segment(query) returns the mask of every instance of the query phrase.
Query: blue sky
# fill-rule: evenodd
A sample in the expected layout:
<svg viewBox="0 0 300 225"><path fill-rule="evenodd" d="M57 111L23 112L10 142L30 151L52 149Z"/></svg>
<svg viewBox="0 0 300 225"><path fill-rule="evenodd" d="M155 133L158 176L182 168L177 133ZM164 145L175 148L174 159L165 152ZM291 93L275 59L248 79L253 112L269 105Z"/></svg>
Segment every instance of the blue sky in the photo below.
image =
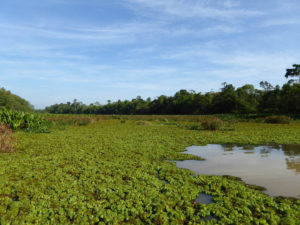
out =
<svg viewBox="0 0 300 225"><path fill-rule="evenodd" d="M194 90L198 92L218 91L224 81L238 87L249 82L259 88L259 82L264 80L281 85L287 81L284 77L285 69L296 63L300 63L300 4L299 0L171 0L8 0L0 0L0 85L30 101L37 109L49 105L76 99L87 104L98 101L103 104L110 100L114 101L134 98L138 96L154 98L162 94L171 95L181 89Z"/></svg>

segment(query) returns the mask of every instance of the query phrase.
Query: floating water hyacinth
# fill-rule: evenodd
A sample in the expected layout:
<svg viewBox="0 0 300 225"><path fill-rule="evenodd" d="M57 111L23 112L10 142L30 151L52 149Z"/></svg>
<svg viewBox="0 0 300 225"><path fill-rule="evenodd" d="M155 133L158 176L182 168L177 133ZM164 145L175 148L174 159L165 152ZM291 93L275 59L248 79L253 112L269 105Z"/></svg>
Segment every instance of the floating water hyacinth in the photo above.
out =
<svg viewBox="0 0 300 225"><path fill-rule="evenodd" d="M0 154L0 224L51 224L198 224L300 224L300 200L284 198L273 198L251 187L235 178L218 176L196 175L189 170L177 168L175 163L166 160L200 159L200 157L182 154L187 146L211 143L249 143L254 144L274 142L283 143L299 143L300 123L285 125L258 123L236 123L233 130L210 131L200 130L189 130L177 116L177 123L183 126L169 125L159 125L162 121L151 121L151 126L137 125L133 115L133 119L121 124L118 118L107 118L85 126L69 125L63 130L59 130L54 127L51 133L43 134L24 133L19 131L14 133L18 142L16 153ZM207 205L196 201L201 192L213 197L213 202Z"/></svg>

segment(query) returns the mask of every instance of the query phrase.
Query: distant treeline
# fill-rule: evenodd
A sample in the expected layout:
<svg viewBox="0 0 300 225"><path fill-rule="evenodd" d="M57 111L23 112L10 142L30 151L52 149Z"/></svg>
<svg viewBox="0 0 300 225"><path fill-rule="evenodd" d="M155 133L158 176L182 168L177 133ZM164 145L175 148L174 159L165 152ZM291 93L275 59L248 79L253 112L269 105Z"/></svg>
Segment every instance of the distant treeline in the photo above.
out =
<svg viewBox="0 0 300 225"><path fill-rule="evenodd" d="M33 107L29 102L22 98L16 95L11 93L11 92L4 89L5 88L0 88L0 110L2 107L4 108L19 111L23 111L28 112L33 111Z"/></svg>
<svg viewBox="0 0 300 225"><path fill-rule="evenodd" d="M181 90L175 93L174 96L169 96L162 95L153 100L149 98L143 100L139 95L136 99L122 101L110 102L104 105L98 103L87 105L77 101L69 102L65 104L57 104L44 108L47 113L68 114L213 114L236 113L257 113L280 114L300 114L300 83L292 82L285 84L281 87L277 85L274 87L269 83L265 81L260 83L262 90L255 89L253 85L248 84L238 88L224 82L220 92L209 92L204 94L193 91Z"/></svg>

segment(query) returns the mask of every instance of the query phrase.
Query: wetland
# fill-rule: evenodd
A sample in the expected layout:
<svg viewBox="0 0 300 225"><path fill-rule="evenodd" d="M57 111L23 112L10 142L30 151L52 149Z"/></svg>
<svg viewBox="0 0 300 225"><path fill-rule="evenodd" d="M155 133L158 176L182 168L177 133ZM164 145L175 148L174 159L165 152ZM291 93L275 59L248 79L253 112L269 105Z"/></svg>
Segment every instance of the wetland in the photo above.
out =
<svg viewBox="0 0 300 225"><path fill-rule="evenodd" d="M15 152L0 153L0 224L229 224L300 224L300 200L289 198L278 198L259 191L255 187L229 176L206 175L202 171L198 174L186 169L178 168L175 162L167 161L198 160L198 164L210 161L206 155L202 154L197 155L183 154L186 146L198 146L210 143L229 144L240 143L246 145L259 145L266 146L270 143L285 144L299 144L300 123L282 124L271 124L248 122L233 122L231 129L214 131L200 130L190 130L186 126L191 118L193 123L198 123L194 118L181 116L173 117L104 116L65 116L60 115L49 118L54 123L50 133L39 133L19 131L14 132L16 143ZM291 172L296 173L298 155L286 148L285 157L291 160L284 164L285 169L288 164ZM266 151L242 150L244 156L271 154ZM236 147L227 148L226 154L234 152ZM278 148L274 153L282 154ZM206 161L199 160L206 157ZM198 117L199 121L204 117Z"/></svg>

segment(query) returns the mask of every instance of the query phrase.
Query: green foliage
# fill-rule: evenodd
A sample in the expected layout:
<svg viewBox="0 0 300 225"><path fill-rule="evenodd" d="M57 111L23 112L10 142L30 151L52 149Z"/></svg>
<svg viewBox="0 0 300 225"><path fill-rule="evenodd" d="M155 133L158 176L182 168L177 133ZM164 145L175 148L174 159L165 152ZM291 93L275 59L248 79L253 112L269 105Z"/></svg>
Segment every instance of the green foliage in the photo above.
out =
<svg viewBox="0 0 300 225"><path fill-rule="evenodd" d="M224 124L224 122L220 119L216 117L211 117L206 119L201 123L201 124L204 130L217 130L221 129L221 128Z"/></svg>
<svg viewBox="0 0 300 225"><path fill-rule="evenodd" d="M273 116L269 116L265 118L265 123L281 124L289 124L291 122L291 118L287 116L281 115L271 115Z"/></svg>
<svg viewBox="0 0 300 225"><path fill-rule="evenodd" d="M290 77L299 77L299 82L300 80L300 64L294 64L293 67L294 68L288 69L286 71L285 77L287 78Z"/></svg>
<svg viewBox="0 0 300 225"><path fill-rule="evenodd" d="M219 113L231 113L236 111L237 109L237 105L238 101L237 94L233 85L225 83L223 83L223 88L221 89L222 91L216 94L214 98L212 99L211 108L211 112L214 113L218 114Z"/></svg>
<svg viewBox="0 0 300 225"><path fill-rule="evenodd" d="M1 88L0 91L0 108L4 108L14 110L21 111L32 112L33 111L33 107L29 102L22 98L18 96L13 94L9 91L8 91L3 88Z"/></svg>
<svg viewBox="0 0 300 225"><path fill-rule="evenodd" d="M39 132L43 133L48 132L48 125L39 115L30 113L21 112L4 109L3 109L1 110L0 111L0 123L2 123L7 124L10 128L14 130L21 129L25 129L26 131L33 132Z"/></svg>
<svg viewBox="0 0 300 225"><path fill-rule="evenodd" d="M0 155L0 224L189 224L300 224L300 200L270 197L236 179L217 176L194 175L191 171L177 168L175 163L166 160L200 159L197 157L181 153L187 146L214 143L268 144L273 142L280 143L299 143L300 123L278 125L259 123L234 123L234 131L217 131L213 132L207 131L195 132L187 129L170 126L138 126L135 117L131 116L123 125L119 120L103 117L100 121L84 126L69 125L62 131L57 130L47 134L35 134L20 132L14 133L18 141L17 153ZM213 196L214 203L207 205L194 203L200 192ZM201 220L210 216L217 218L206 222ZM180 124L186 124L179 117L175 117Z"/></svg>
<svg viewBox="0 0 300 225"><path fill-rule="evenodd" d="M294 83L293 85L287 84L286 84L282 87L281 96L281 102L280 107L282 112L292 114L290 113L295 114L298 112L300 112L300 83Z"/></svg>

